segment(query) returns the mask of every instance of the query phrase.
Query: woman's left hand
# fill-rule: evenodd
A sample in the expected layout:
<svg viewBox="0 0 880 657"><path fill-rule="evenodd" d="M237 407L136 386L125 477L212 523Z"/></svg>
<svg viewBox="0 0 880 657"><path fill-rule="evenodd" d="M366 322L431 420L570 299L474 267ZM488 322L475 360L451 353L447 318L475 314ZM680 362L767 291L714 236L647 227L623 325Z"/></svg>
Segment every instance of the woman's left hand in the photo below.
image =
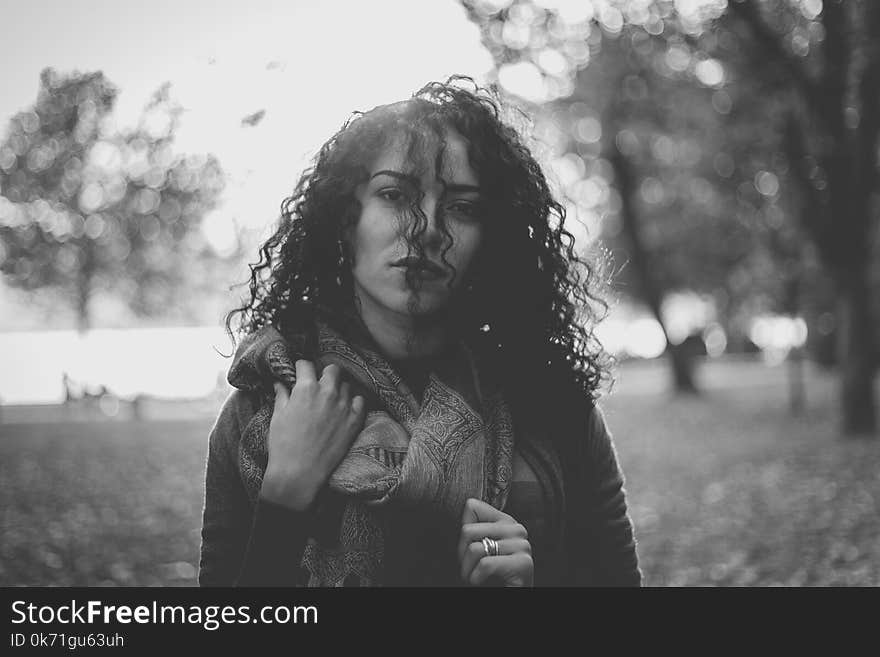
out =
<svg viewBox="0 0 880 657"><path fill-rule="evenodd" d="M478 586L494 582L508 587L533 586L534 566L526 528L509 515L478 499L469 498L464 505L461 533L458 545L458 554L463 582ZM498 555L488 556L483 542L484 537L497 541Z"/></svg>

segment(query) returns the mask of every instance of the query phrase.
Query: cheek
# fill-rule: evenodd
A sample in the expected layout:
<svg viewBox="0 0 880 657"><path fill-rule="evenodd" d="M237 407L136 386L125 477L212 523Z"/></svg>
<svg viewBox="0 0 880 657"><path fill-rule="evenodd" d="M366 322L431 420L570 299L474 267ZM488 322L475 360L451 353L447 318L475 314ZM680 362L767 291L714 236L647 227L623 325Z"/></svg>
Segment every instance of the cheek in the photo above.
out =
<svg viewBox="0 0 880 657"><path fill-rule="evenodd" d="M469 226L460 227L454 234L454 246L455 258L459 267L466 269L470 267L478 253L482 242L483 229L479 226Z"/></svg>
<svg viewBox="0 0 880 657"><path fill-rule="evenodd" d="M374 223L369 220L369 217L363 216L358 221L352 233L352 252L354 259L355 265L368 265L375 256L378 241Z"/></svg>
<svg viewBox="0 0 880 657"><path fill-rule="evenodd" d="M386 212L376 211L368 207L362 213L353 231L353 250L356 262L369 261L381 256L388 248L398 241L394 218L387 216Z"/></svg>

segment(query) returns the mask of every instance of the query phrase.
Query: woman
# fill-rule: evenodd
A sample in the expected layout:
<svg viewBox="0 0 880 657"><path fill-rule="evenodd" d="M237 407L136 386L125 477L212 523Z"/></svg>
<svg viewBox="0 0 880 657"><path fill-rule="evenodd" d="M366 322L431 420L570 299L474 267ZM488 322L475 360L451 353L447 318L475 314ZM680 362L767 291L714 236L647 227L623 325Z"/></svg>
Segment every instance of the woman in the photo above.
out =
<svg viewBox="0 0 880 657"><path fill-rule="evenodd" d="M503 121L496 98L461 77L428 85L410 99L357 115L324 145L283 206L279 227L261 249L260 263L251 266L250 301L234 312L244 333L228 377L236 390L226 402L210 435L200 570L201 585L639 585L641 578L617 460L595 398L604 371L602 350L593 336L596 273L574 254L561 205L553 199L541 169L513 127Z"/></svg>

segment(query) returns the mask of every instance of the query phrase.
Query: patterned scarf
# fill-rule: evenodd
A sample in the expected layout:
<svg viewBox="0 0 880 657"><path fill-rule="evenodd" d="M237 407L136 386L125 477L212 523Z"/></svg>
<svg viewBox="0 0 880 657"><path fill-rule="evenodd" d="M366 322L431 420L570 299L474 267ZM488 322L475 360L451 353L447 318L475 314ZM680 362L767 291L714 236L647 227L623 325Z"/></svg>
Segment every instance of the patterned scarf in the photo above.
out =
<svg viewBox="0 0 880 657"><path fill-rule="evenodd" d="M368 405L365 425L317 501L315 530L309 539L301 562L302 582L308 586L381 585L388 510L407 510L452 524L459 524L464 502L469 497L479 498L498 508L504 507L510 484L514 443L511 415L499 389L481 382L472 353L462 341L458 346L443 375L432 372L420 402L387 361L366 344L350 342L325 323L317 321L318 355L312 358L319 376L323 367L335 362L345 373L354 394L363 394ZM239 466L250 500L256 503L267 461L267 441L273 406L272 384L277 379L292 387L295 382L294 361L304 353L303 346L286 341L275 328L266 327L248 336L239 346L228 379L237 388L259 393L261 405L245 429L240 443Z"/></svg>

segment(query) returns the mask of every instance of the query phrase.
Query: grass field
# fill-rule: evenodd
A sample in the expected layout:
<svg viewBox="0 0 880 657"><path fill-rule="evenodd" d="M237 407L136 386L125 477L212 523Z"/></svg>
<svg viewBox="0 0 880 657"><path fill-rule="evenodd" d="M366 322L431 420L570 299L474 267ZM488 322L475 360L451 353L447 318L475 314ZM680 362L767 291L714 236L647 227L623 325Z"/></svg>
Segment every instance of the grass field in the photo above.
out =
<svg viewBox="0 0 880 657"><path fill-rule="evenodd" d="M754 364L718 363L703 369L705 395L677 400L662 392L665 371L656 364L622 368L619 389L602 403L627 477L627 487L646 584L655 586L732 585L880 585L880 441L848 441L837 437L833 382L825 375L809 371L807 413L795 419L789 415L783 371ZM206 442L212 417L189 421L99 422L0 424L0 585L194 585L197 569Z"/></svg>

